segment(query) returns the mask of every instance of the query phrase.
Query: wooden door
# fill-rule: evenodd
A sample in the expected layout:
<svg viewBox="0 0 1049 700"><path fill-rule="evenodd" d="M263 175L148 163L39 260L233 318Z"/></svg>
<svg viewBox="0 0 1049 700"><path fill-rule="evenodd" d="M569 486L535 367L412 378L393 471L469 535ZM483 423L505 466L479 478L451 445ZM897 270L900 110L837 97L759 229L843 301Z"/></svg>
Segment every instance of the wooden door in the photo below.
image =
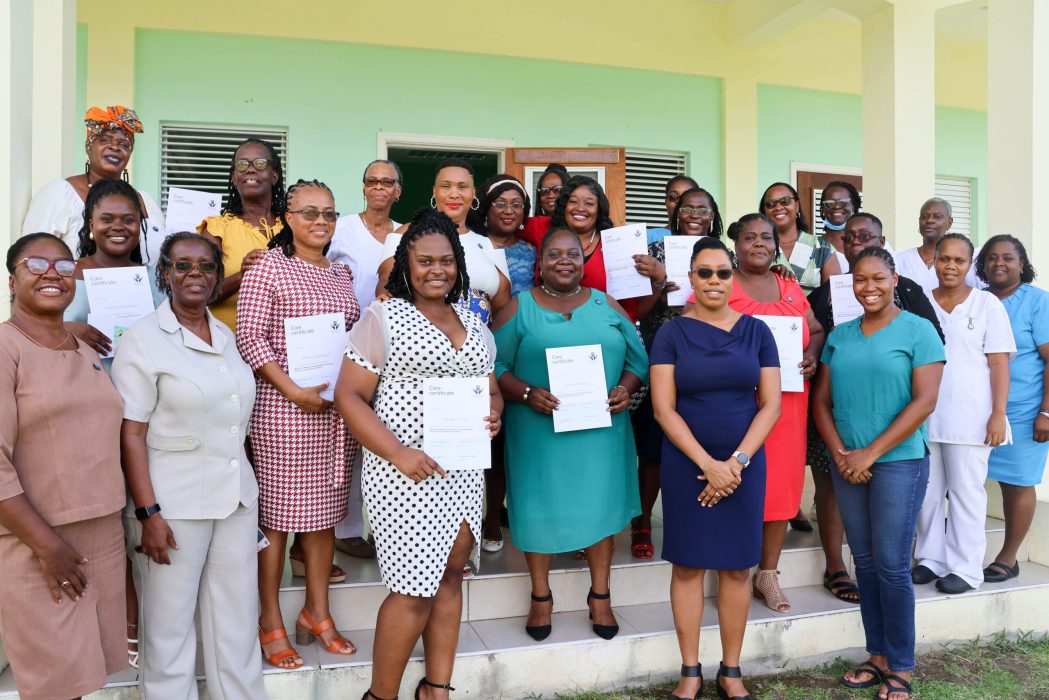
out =
<svg viewBox="0 0 1049 700"><path fill-rule="evenodd" d="M511 148L506 150L506 172L522 181L533 198L540 173L551 163L560 163L568 169L570 174L587 174L595 177L602 185L609 200L612 221L618 226L625 222L625 148Z"/></svg>
<svg viewBox="0 0 1049 700"><path fill-rule="evenodd" d="M807 171L797 171L797 187L802 211L811 224L813 232L822 233L822 222L819 210L819 201L822 191L826 185L833 181L843 181L854 185L862 194L862 175L845 175L834 173Z"/></svg>

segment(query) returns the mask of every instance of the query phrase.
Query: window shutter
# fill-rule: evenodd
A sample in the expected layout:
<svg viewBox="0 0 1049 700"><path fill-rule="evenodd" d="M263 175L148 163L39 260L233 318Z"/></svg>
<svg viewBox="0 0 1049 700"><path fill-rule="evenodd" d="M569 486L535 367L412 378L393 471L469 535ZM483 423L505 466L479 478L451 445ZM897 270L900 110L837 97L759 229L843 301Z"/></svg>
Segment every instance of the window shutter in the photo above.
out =
<svg viewBox="0 0 1049 700"><path fill-rule="evenodd" d="M963 234L972 238L974 234L972 220L972 180L968 178L937 175L935 179L935 195L949 202L952 208L953 224L950 232Z"/></svg>
<svg viewBox="0 0 1049 700"><path fill-rule="evenodd" d="M241 127L221 125L189 124L161 124L161 162L160 187L161 207L166 211L169 187L177 187L213 193L222 196L224 206L227 193L230 162L239 144L249 138L259 138L273 145L280 157L285 173L288 169L287 156L287 129L268 127Z"/></svg>
<svg viewBox="0 0 1049 700"><path fill-rule="evenodd" d="M631 150L627 150L625 166L626 206L626 223L645 223L651 226L665 226L667 218L665 204L665 184L672 177L685 174L685 154Z"/></svg>

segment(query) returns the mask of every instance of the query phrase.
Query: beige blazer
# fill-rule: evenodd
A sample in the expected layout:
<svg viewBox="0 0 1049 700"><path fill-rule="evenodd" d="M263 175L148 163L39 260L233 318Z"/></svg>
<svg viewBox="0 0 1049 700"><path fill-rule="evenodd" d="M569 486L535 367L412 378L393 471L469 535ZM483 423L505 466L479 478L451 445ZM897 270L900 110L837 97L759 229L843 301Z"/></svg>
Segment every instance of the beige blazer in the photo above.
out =
<svg viewBox="0 0 1049 700"><path fill-rule="evenodd" d="M146 440L152 484L164 516L170 519L216 519L228 517L241 504L250 507L258 500L258 485L243 447L256 392L254 375L238 352L232 332L207 311L212 339L212 346L181 326L166 299L156 310L133 325L121 336L112 369L112 379L124 401L124 419L149 423ZM130 516L135 508L129 497L127 511Z"/></svg>

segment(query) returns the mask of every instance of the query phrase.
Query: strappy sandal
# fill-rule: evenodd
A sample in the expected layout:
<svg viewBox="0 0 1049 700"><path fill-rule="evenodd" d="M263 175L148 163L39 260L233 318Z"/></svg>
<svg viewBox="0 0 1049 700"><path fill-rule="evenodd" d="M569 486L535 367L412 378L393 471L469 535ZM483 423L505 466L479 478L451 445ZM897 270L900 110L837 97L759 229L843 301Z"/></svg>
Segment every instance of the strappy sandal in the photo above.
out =
<svg viewBox="0 0 1049 700"><path fill-rule="evenodd" d="M640 559L651 559L654 555L654 546L651 539L651 528L638 528L631 531L631 553L633 557Z"/></svg>
<svg viewBox="0 0 1049 700"><path fill-rule="evenodd" d="M984 581L990 583L1002 582L1018 576L1020 569L1018 560L1010 567L1000 562L994 561L983 570Z"/></svg>
<svg viewBox="0 0 1049 700"><path fill-rule="evenodd" d="M780 572L776 570L760 570L753 576L753 593L754 597L765 602L766 606L771 610L778 613L785 613L791 611L791 604L783 592L779 584L778 576Z"/></svg>
<svg viewBox="0 0 1049 700"><path fill-rule="evenodd" d="M668 700L699 700L703 693L704 683L701 664L690 666L682 664L680 675L684 678L690 678L699 677L699 687L692 699L672 694Z"/></svg>
<svg viewBox="0 0 1049 700"><path fill-rule="evenodd" d="M301 657L295 649L291 647L289 641L289 647L266 656L266 661L272 666L284 670L290 670L301 667L304 663ZM282 627L264 633L260 626L259 633L260 647L272 642L281 639L287 639L287 631ZM282 662L293 657L298 657L299 663L292 666L288 666L282 665Z"/></svg>
<svg viewBox="0 0 1049 700"><path fill-rule="evenodd" d="M339 634L330 642L325 643L321 635L327 630L336 627L331 615L318 623L314 622L307 610L302 608L296 621L296 643L303 645L311 645L315 638L322 644L328 653L342 655L352 655L358 650L348 639ZM350 651L342 651L348 645Z"/></svg>
<svg viewBox="0 0 1049 700"><path fill-rule="evenodd" d="M908 699L913 691L912 685L906 680L898 675L890 673L885 673L883 679L883 683L887 692L883 696L879 693L875 696L880 700L887 700L893 693L906 693Z"/></svg>
<svg viewBox="0 0 1049 700"><path fill-rule="evenodd" d="M424 685L435 688L447 690L451 692L456 690L449 684L438 684L431 682L424 677L418 683L415 693L415 699L420 700L420 694L421 690Z"/></svg>
<svg viewBox="0 0 1049 700"><path fill-rule="evenodd" d="M872 678L866 681L849 681L844 676L839 679L839 684L846 688L855 689L864 689L880 685L884 682L885 674L882 670L872 662L868 660L852 670L851 673L855 676L862 673L870 674Z"/></svg>
<svg viewBox="0 0 1049 700"><path fill-rule="evenodd" d="M369 700L369 698L372 700L397 700L396 696L391 699L382 698L376 695L369 689L364 694L361 698L361 700Z"/></svg>
<svg viewBox="0 0 1049 700"><path fill-rule="evenodd" d="M846 580L842 581L841 579L849 579L849 574L844 570L833 573L825 572L823 586L834 596L840 600L856 604L860 603L860 592L858 586L850 580Z"/></svg>
<svg viewBox="0 0 1049 700"><path fill-rule="evenodd" d="M289 555L291 572L293 577L306 577L306 569L305 562L300 559L294 558ZM330 570L329 577L329 583L341 583L347 581L347 573L339 566L333 563Z"/></svg>
<svg viewBox="0 0 1049 700"><path fill-rule="evenodd" d="M541 641L547 638L550 634L552 630L552 624L545 624L547 625L525 626L525 630L528 635L536 641ZM552 591L544 596L536 596L533 592L531 595L531 601L539 603L551 602L551 611L553 600Z"/></svg>
<svg viewBox="0 0 1049 700"><path fill-rule="evenodd" d="M719 670L716 676L716 692L718 697L722 700L754 700L750 694L742 696L730 696L726 690L722 686L720 682L721 677L742 679L742 674L739 666L731 667L725 666L722 661L719 666Z"/></svg>

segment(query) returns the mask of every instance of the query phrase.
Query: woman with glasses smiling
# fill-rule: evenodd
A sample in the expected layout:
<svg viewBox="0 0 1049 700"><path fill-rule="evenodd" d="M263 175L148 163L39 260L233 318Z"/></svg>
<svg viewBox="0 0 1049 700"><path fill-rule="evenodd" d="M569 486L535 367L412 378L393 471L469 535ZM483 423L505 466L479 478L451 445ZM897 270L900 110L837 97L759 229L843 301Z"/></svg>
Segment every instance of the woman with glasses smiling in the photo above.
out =
<svg viewBox="0 0 1049 700"><path fill-rule="evenodd" d="M759 201L759 211L774 223L779 242L780 250L774 262L777 266L782 265L791 270L802 288L806 293L817 287L825 278L822 274L823 267L836 251L825 240L810 233L809 223L801 209L797 191L787 183L777 182L768 187Z"/></svg>

